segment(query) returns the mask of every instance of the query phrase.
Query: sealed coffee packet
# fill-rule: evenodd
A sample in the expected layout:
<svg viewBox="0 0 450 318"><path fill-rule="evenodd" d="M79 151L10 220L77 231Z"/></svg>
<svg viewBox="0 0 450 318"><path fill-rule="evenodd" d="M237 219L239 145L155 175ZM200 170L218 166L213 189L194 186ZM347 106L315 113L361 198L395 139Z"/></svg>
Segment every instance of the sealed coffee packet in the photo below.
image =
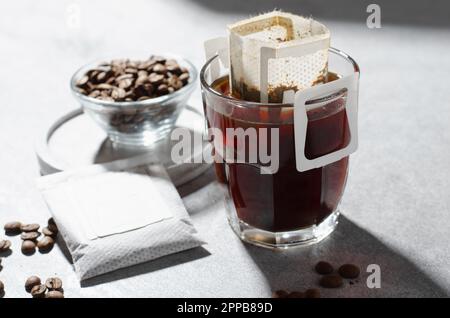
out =
<svg viewBox="0 0 450 318"><path fill-rule="evenodd" d="M330 33L327 27L313 19L279 11L275 11L260 15L252 18L240 21L228 27L229 41L230 85L234 97L249 101L277 103L283 102L283 92L291 90L298 91L326 81L328 60L328 51L330 44Z"/></svg>
<svg viewBox="0 0 450 318"><path fill-rule="evenodd" d="M81 281L86 279L122 268L152 260L163 256L197 247L205 243L199 237L176 189L170 180L163 166L158 164L148 164L149 159L146 155L59 173L39 178L37 184L71 254L75 271Z"/></svg>

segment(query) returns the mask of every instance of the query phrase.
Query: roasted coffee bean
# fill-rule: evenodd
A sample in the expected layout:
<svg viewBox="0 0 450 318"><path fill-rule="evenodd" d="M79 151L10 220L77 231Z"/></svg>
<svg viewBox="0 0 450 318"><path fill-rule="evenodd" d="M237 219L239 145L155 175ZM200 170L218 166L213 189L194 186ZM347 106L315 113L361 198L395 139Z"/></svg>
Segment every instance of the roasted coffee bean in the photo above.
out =
<svg viewBox="0 0 450 318"><path fill-rule="evenodd" d="M39 224L25 224L21 226L21 231L24 232L35 232L39 230L40 226Z"/></svg>
<svg viewBox="0 0 450 318"><path fill-rule="evenodd" d="M113 89L111 93L111 97L116 100L121 100L125 98L126 93L124 89L122 88L116 88L118 89Z"/></svg>
<svg viewBox="0 0 450 318"><path fill-rule="evenodd" d="M327 288L337 288L342 286L343 285L343 281L341 277L338 275L330 274L332 275L326 275L321 278L319 282L320 286Z"/></svg>
<svg viewBox="0 0 450 318"><path fill-rule="evenodd" d="M52 237L48 236L43 236L45 237L38 241L37 246L38 247L40 251L48 251L52 249L55 243Z"/></svg>
<svg viewBox="0 0 450 318"><path fill-rule="evenodd" d="M49 225L55 225L56 227L56 224L53 218L50 218L47 223Z"/></svg>
<svg viewBox="0 0 450 318"><path fill-rule="evenodd" d="M166 70L171 73L174 74L178 75L181 74L181 70L178 64L175 64L176 62L173 64L168 61L166 63Z"/></svg>
<svg viewBox="0 0 450 318"><path fill-rule="evenodd" d="M36 248L36 244L34 241L30 240L24 240L22 243L21 250L23 254L29 255L34 253Z"/></svg>
<svg viewBox="0 0 450 318"><path fill-rule="evenodd" d="M64 296L63 292L55 290L51 290L53 291L49 291L45 296L47 298L55 299L59 299L64 298Z"/></svg>
<svg viewBox="0 0 450 318"><path fill-rule="evenodd" d="M85 87L85 86L88 82L89 81L89 77L85 75L86 76L82 76L76 83L77 86L80 87Z"/></svg>
<svg viewBox="0 0 450 318"><path fill-rule="evenodd" d="M274 292L273 291L272 298L287 298L289 294L287 291L283 290L278 290Z"/></svg>
<svg viewBox="0 0 450 318"><path fill-rule="evenodd" d="M62 287L62 281L60 278L56 277L51 277L53 278L48 278L45 283L45 286L50 290L60 290Z"/></svg>
<svg viewBox="0 0 450 318"><path fill-rule="evenodd" d="M319 261L315 266L315 268L316 272L322 275L324 275L331 274L334 270L333 266L329 263L324 261Z"/></svg>
<svg viewBox="0 0 450 318"><path fill-rule="evenodd" d="M40 232L26 232L21 234L21 239L24 240L31 240L33 241L37 239L41 234Z"/></svg>
<svg viewBox="0 0 450 318"><path fill-rule="evenodd" d="M151 73L148 78L148 80L151 84L155 85L159 85L163 82L164 78L164 75L153 73Z"/></svg>
<svg viewBox="0 0 450 318"><path fill-rule="evenodd" d="M164 65L157 63L159 64L154 65L152 71L160 74L165 74L167 71L166 67Z"/></svg>
<svg viewBox="0 0 450 318"><path fill-rule="evenodd" d="M9 250L11 246L11 242L8 240L0 240L0 252L5 252Z"/></svg>
<svg viewBox="0 0 450 318"><path fill-rule="evenodd" d="M47 288L45 285L41 284L34 286L31 290L31 294L33 298L44 298L47 290Z"/></svg>
<svg viewBox="0 0 450 318"><path fill-rule="evenodd" d="M168 94L168 86L166 84L162 84L158 86L157 90L159 94L160 95L164 95Z"/></svg>
<svg viewBox="0 0 450 318"><path fill-rule="evenodd" d="M189 78L189 73L184 73L179 76L179 80L181 80L185 85L188 82Z"/></svg>
<svg viewBox="0 0 450 318"><path fill-rule="evenodd" d="M138 69L133 67L129 67L125 69L125 72L128 74L136 74L138 73Z"/></svg>
<svg viewBox="0 0 450 318"><path fill-rule="evenodd" d="M294 291L288 294L287 298L305 298L305 293L298 291Z"/></svg>
<svg viewBox="0 0 450 318"><path fill-rule="evenodd" d="M20 234L22 230L21 229L22 225L20 222L16 221L12 222L10 222L4 225L4 229L6 234Z"/></svg>
<svg viewBox="0 0 450 318"><path fill-rule="evenodd" d="M0 283L0 298L3 297L5 291L4 286L4 284L1 280Z"/></svg>
<svg viewBox="0 0 450 318"><path fill-rule="evenodd" d="M311 289L307 289L305 292L305 298L320 298L321 296L319 289L313 288Z"/></svg>
<svg viewBox="0 0 450 318"><path fill-rule="evenodd" d="M359 267L353 264L345 264L338 268L339 275L340 274L343 278L352 279L356 278L360 275L360 271Z"/></svg>
<svg viewBox="0 0 450 318"><path fill-rule="evenodd" d="M35 276L32 276L28 278L25 283L25 290L30 293L33 287L34 287L41 284L41 279L39 277Z"/></svg>
<svg viewBox="0 0 450 318"><path fill-rule="evenodd" d="M110 90L114 88L114 86L109 84L103 83L98 85L95 88L99 90Z"/></svg>
<svg viewBox="0 0 450 318"><path fill-rule="evenodd" d="M57 236L58 231L56 227L54 226L53 225L54 229L52 231L49 227L51 226L47 227L46 227L42 229L42 234L45 234L43 235L48 236L54 238Z"/></svg>

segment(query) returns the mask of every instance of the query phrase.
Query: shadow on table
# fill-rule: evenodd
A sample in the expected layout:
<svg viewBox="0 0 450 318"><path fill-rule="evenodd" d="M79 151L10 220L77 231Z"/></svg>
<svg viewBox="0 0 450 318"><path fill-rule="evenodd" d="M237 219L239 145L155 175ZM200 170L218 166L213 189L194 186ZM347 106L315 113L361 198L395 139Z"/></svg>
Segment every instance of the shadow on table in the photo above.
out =
<svg viewBox="0 0 450 318"><path fill-rule="evenodd" d="M231 13L253 15L264 12L268 12L276 8L285 11L318 18L320 20L332 20L354 22L365 24L366 20L369 15L366 11L368 5L374 3L378 4L381 8L381 23L420 26L443 27L450 27L450 19L448 19L448 13L450 10L450 2L445 0L426 1L420 0L399 0L395 1L387 0L362 0L358 1L350 0L339 0L335 1L323 0L307 1L309 0L282 0L272 1L250 0L243 1L239 0L216 1L204 0L190 0L211 10L223 13Z"/></svg>
<svg viewBox="0 0 450 318"><path fill-rule="evenodd" d="M144 263L121 269L95 277L86 280L81 282L81 287L88 287L102 284L126 278L141 275L190 262L209 256L210 254L207 250L202 247L197 247L189 250L173 254L154 260Z"/></svg>
<svg viewBox="0 0 450 318"><path fill-rule="evenodd" d="M347 280L343 288L335 289L321 289L322 295L326 297L448 297L448 293L409 260L345 217L341 217L339 226L331 236L319 244L306 247L301 247L291 250L275 252L246 244L247 251L264 274L272 290L284 289L291 291L317 287L320 276L314 272L314 264L320 260L328 261L337 267L345 263L353 263L361 266L361 276L357 282L352 285ZM366 273L366 269L369 264L378 264L381 269L381 289L369 289L366 285L367 276L371 273Z"/></svg>

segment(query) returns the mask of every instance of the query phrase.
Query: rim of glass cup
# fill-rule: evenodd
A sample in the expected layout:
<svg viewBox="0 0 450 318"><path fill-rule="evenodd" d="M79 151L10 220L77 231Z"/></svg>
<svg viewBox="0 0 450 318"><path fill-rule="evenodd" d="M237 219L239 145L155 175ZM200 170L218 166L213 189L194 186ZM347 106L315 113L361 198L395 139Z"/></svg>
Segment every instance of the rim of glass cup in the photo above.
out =
<svg viewBox="0 0 450 318"><path fill-rule="evenodd" d="M243 100L237 99L227 95L221 93L213 89L210 84L208 84L205 78L206 72L210 65L219 55L215 55L206 62L202 68L200 72L200 80L202 87L206 89L209 92L221 98L227 99L234 103L239 103L239 106L251 108L256 107L269 106L275 108L284 108L293 107L293 104L279 103L268 103L254 102ZM358 65L354 59L350 56L344 52L336 48L330 47L329 52L336 54L342 57L353 66L354 72L359 72L360 70ZM341 90L337 92L327 96L307 101L306 105L307 104L313 104L320 103L329 102L345 93L345 91Z"/></svg>
<svg viewBox="0 0 450 318"><path fill-rule="evenodd" d="M184 86L180 89L172 93L155 98L151 98L141 101L116 102L110 101L106 101L91 97L90 97L79 92L76 86L77 80L89 70L95 68L106 61L110 61L114 59L108 58L94 61L84 65L75 72L71 78L70 85L71 90L74 95L82 100L92 103L98 104L109 107L146 106L163 103L172 99L178 97L193 88L198 78L198 72L194 65L188 60L177 55L168 53L166 54L154 54L166 58L174 59L182 66L187 68L190 76L188 84Z"/></svg>

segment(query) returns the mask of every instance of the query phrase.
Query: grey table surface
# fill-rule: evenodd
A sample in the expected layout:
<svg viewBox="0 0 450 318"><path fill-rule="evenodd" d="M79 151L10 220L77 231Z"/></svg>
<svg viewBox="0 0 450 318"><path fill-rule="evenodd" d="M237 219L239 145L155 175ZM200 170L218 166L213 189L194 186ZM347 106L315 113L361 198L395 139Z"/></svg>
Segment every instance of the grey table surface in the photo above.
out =
<svg viewBox="0 0 450 318"><path fill-rule="evenodd" d="M66 297L266 297L279 288L300 290L315 285L318 278L311 269L316 261L325 259L337 264L354 261L365 269L369 263L381 266L381 289L368 289L365 283L366 272L358 284L337 290L324 290L324 296L415 297L450 296L450 124L450 99L448 89L450 38L448 17L449 5L442 1L378 1L382 9L382 29L368 29L365 23L367 1L277 1L152 1L136 0L131 2L87 0L42 1L20 0L0 3L0 101L0 224L13 219L44 223L50 215L34 183L39 174L33 146L37 131L43 131L50 120L76 107L68 87L69 77L81 65L104 56L144 56L153 52L174 52L189 58L199 67L203 64L202 44L205 39L225 34L225 25L254 13L267 11L275 7L298 13L312 14L332 29L332 46L343 49L357 60L361 68L359 112L360 126L360 149L352 157L348 184L342 204L343 217L336 232L320 244L283 252L275 252L243 244L232 232L226 222L222 198L210 170L194 182L179 189L196 228L208 244L203 247L104 275L80 284L62 249L57 247L49 254L22 255L19 250L20 238L12 238L13 253L4 258L0 276L6 287L6 297L28 297L22 286L28 275L36 274L45 277L56 275L64 279Z"/></svg>

